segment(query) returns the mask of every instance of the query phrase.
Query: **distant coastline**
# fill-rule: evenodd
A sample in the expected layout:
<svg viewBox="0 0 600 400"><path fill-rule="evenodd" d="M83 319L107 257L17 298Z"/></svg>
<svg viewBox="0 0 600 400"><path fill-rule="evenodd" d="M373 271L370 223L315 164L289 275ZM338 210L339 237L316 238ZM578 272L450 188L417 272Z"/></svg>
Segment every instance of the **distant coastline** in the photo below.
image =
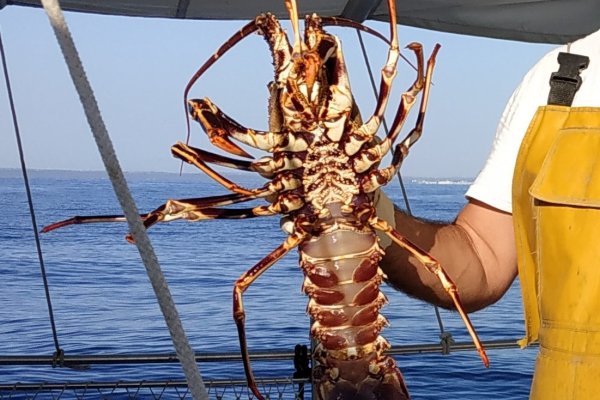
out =
<svg viewBox="0 0 600 400"><path fill-rule="evenodd" d="M28 177L33 178L72 179L108 179L108 174L104 171L75 170L33 169L27 169ZM212 179L200 172L184 173L180 176L177 172L132 171L134 172L125 172L125 176L129 179L142 180L197 180L203 181ZM473 178L469 177L411 177L403 176L404 181L416 184L463 184L467 185L472 183ZM0 168L0 179L5 178L9 178L13 179L22 177L22 173L20 169L16 168ZM227 176L236 176L251 179L261 180L262 178L256 174L246 172L232 171L221 172Z"/></svg>
<svg viewBox="0 0 600 400"><path fill-rule="evenodd" d="M27 169L28 177L33 178L66 179L109 179L106 171L80 170L65 170L43 169ZM127 179L148 180L198 179L202 180L210 178L201 172L187 173L184 172L180 177L179 173L173 172L136 171L134 172L124 172ZM0 168L0 178L21 178L22 174L21 170L16 168ZM228 175L235 175L242 176L242 173L235 171Z"/></svg>

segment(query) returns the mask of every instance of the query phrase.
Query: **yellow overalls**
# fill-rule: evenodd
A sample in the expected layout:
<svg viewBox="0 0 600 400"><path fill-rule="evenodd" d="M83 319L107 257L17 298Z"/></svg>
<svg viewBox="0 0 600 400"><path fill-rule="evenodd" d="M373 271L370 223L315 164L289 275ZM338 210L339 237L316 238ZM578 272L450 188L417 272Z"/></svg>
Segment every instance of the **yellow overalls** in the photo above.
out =
<svg viewBox="0 0 600 400"><path fill-rule="evenodd" d="M538 109L523 140L516 163L513 181L513 216L515 229L520 280L524 300L526 333L523 345L539 340L540 348L536 363L530 400L587 400L600 399L600 108L573 108L565 106L545 106Z"/></svg>

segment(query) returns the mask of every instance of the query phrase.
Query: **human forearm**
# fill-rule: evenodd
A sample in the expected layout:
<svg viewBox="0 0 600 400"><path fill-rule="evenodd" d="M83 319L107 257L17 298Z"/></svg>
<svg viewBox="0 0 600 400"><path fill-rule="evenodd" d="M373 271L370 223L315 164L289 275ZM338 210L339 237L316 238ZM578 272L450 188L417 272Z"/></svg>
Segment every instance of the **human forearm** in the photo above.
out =
<svg viewBox="0 0 600 400"><path fill-rule="evenodd" d="M516 265L512 235L512 220L509 214L499 212L481 204L469 203L461 212L454 223L445 224L423 221L409 216L399 211L395 213L396 230L414 244L437 260L455 284L464 307L469 311L477 310L497 301L508 288L516 275ZM444 289L438 278L406 250L394 243L386 248L386 254L382 262L382 268L387 276L388 283L414 297L448 308L454 308L451 298Z"/></svg>

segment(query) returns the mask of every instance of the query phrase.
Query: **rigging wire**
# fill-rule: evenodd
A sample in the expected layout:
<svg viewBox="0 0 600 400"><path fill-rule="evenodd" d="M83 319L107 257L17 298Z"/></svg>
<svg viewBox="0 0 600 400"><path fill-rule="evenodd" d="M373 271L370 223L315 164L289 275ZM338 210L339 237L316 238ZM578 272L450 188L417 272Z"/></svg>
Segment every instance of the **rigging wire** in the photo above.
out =
<svg viewBox="0 0 600 400"><path fill-rule="evenodd" d="M51 299L47 276L44 261L37 225L35 211L28 177L26 164L17 117L15 105L11 87L7 63L6 56L2 39L2 35L0 30L0 53L2 61L4 77L12 116L12 120L19 154L19 159L25 187L34 238L44 287L47 306L54 344L56 351L54 355L54 360L62 359L64 352L61 348L59 343Z"/></svg>
<svg viewBox="0 0 600 400"><path fill-rule="evenodd" d="M165 278L140 217L137 207L129 190L109 135L101 115L97 102L59 4L57 0L42 0L42 4L47 14L62 52L73 82L78 94L100 154L116 195L127 219L128 225L145 267L159 304L188 384L189 389L194 400L208 400L208 393L204 384L197 364L194 358L194 352L189 343L184 330Z"/></svg>
<svg viewBox="0 0 600 400"><path fill-rule="evenodd" d="M357 28L356 30L362 53L368 73L375 98L377 99L378 95L376 84L364 42L361 31ZM443 322L439 308L433 304L433 306L440 331L440 338L444 349L448 349L449 345L453 340L450 333L445 331ZM407 194L400 170L398 168L397 175L402 192L407 214L411 217L413 215L409 203ZM389 131L385 117L384 115L382 119L385 133L388 135ZM402 56L405 61L415 69L417 68Z"/></svg>

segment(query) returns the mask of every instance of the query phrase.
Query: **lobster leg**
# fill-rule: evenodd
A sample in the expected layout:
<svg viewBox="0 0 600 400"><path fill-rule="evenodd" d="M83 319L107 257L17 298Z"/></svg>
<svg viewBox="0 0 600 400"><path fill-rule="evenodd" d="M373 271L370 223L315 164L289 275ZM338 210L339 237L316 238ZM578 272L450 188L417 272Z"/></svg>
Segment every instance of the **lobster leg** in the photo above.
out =
<svg viewBox="0 0 600 400"><path fill-rule="evenodd" d="M259 207L248 209L237 209L215 208L209 207L207 208L195 207L193 202L180 200L168 200L165 204L154 211L148 214L144 220L144 226L147 228L160 222L168 222L181 219L185 219L191 221L195 221L215 219L242 219L260 216L274 215L276 213L265 207ZM134 242L132 234L126 234L126 240L131 243Z"/></svg>
<svg viewBox="0 0 600 400"><path fill-rule="evenodd" d="M257 22L258 18L255 19L255 20L249 23L233 35L216 51L214 55L209 58L194 74L186 86L184 92L184 109L187 117L187 102L189 91L194 84L217 60L236 44L244 38L259 29ZM189 119L186 117L187 133L186 143L189 143L190 131L190 126Z"/></svg>
<svg viewBox="0 0 600 400"><path fill-rule="evenodd" d="M253 162L243 160L239 160L209 152L189 145L189 151L195 153L196 157L206 162L222 166L239 170L248 171L256 171L253 167Z"/></svg>
<svg viewBox="0 0 600 400"><path fill-rule="evenodd" d="M277 153L272 157L264 157L252 163L252 170L257 172L264 177L269 178L273 178L275 172L281 172L285 170L296 170L302 167L306 154L306 152L286 152L282 151Z"/></svg>
<svg viewBox="0 0 600 400"><path fill-rule="evenodd" d="M253 158L253 157L231 141L228 137L233 137L243 143L262 150L269 151L282 142L287 135L277 132L270 132L258 131L249 128L245 128L224 113L208 99L204 99L193 99L188 102L189 106L189 112L193 119L199 122L207 134L212 144L228 152L242 157Z"/></svg>
<svg viewBox="0 0 600 400"><path fill-rule="evenodd" d="M418 94L422 89L424 85L428 87L428 82L424 82L424 64L422 46L417 43L413 43L408 46L415 54L417 61L417 77L409 89L402 94L392 126L384 140L368 148L364 149L360 147L374 135L379 128L379 121L372 119L362 126L357 130L358 136L363 139L355 143L354 151L361 150L355 162L355 171L362 172L381 160L390 149L407 116L415 102Z"/></svg>
<svg viewBox="0 0 600 400"><path fill-rule="evenodd" d="M239 209L217 208L209 207L207 208L195 207L192 201L170 200L164 205L147 215L144 221L145 228L147 228L159 222L168 222L180 219L184 219L190 221L195 221L217 219L244 219L262 216L271 216L281 213L282 209L286 207L299 208L303 203L301 202L293 203L293 201L284 202L279 200L267 206L259 206L252 208ZM127 242L133 243L133 237L129 233L126 237Z"/></svg>
<svg viewBox="0 0 600 400"><path fill-rule="evenodd" d="M49 225L45 226L41 229L41 233L47 233L54 230L64 227L77 224L99 223L114 222L127 222L126 218L122 215L99 215L97 216L75 216L71 218L53 223ZM143 221L147 214L139 214Z"/></svg>
<svg viewBox="0 0 600 400"><path fill-rule="evenodd" d="M275 202L266 206L259 206L252 208L234 209L210 207L209 204L218 205L228 205L251 200L255 197L232 194L230 195L180 200L170 200L150 213L140 215L146 228L161 222L168 222L180 219L185 219L191 221L196 221L214 219L241 219L275 215L281 212L300 208L304 203L298 196L284 194L278 197ZM56 229L75 224L114 222L126 222L126 218L121 215L106 215L104 216L76 216L69 219L54 223L43 228L41 232L46 233ZM129 234L125 236L128 242L133 243L133 237Z"/></svg>
<svg viewBox="0 0 600 400"><path fill-rule="evenodd" d="M281 71L289 61L290 57L289 44L286 36L278 21L271 14L261 14L229 38L194 74L186 86L184 92L184 108L187 112L188 95L195 82L223 55L240 41L254 32L259 31L265 38L269 44L274 58L274 62L277 74ZM190 130L189 119L186 118L187 124L187 136L186 143L189 143Z"/></svg>
<svg viewBox="0 0 600 400"><path fill-rule="evenodd" d="M278 153L288 150L297 153L306 150L307 146L304 134L286 131L279 132L263 131L259 131L249 128L244 127L221 111L217 106L208 99L193 99L189 101L190 109L190 114L192 118L199 122L207 134L212 144L228 152L243 157L254 158L230 140L232 138L251 147L270 152L277 147Z"/></svg>
<svg viewBox="0 0 600 400"><path fill-rule="evenodd" d="M233 297L233 313L235 322L237 327L243 363L248 384L248 386L259 400L264 399L257 387L251 367L250 362L245 331L245 313L243 303L243 294L252 283L263 273L291 250L297 246L305 238L301 235L294 233L287 238L286 241L279 246L242 275L236 282L234 286Z"/></svg>
<svg viewBox="0 0 600 400"><path fill-rule="evenodd" d="M422 131L425 114L427 106L435 62L437 54L441 46L436 44L427 62L427 69L423 78L422 72L419 72L419 77L409 91L403 95L401 104L387 136L384 140L393 143L401 130L408 112L414 103L414 99L421 90L423 91L421 99L420 107L415 127L406 137L402 142L408 149L420 138ZM418 44L414 43L408 46L415 47L415 46L422 47ZM419 61L422 63L422 53ZM422 67L419 65L419 71L422 71ZM403 105L406 101L407 105Z"/></svg>
<svg viewBox="0 0 600 400"><path fill-rule="evenodd" d="M191 221L195 221L211 219L239 219L275 215L285 211L299 209L304 203L299 197L288 193L284 193L277 198L272 204L250 208L240 209L217 208L206 206L211 203L206 201L207 198L203 198L180 200L169 200L163 205L145 215L144 224L147 228L159 222L169 222L174 220L183 219ZM212 202L213 205L228 205L252 200L255 197L238 195L214 196L224 198L220 203Z"/></svg>
<svg viewBox="0 0 600 400"><path fill-rule="evenodd" d="M155 222L148 222L156 218L153 214L161 213L170 207L169 202L176 202L183 206L185 204L196 209L206 209L211 207L228 205L248 201L254 199L254 197L237 194L228 194L228 195L182 200L169 200L166 204L147 214L139 214L147 228ZM100 223L113 222L126 222L124 215L100 215L98 216L77 216L45 226L40 232L46 233L56 229L76 224Z"/></svg>
<svg viewBox="0 0 600 400"><path fill-rule="evenodd" d="M408 154L409 150L403 142L395 146L391 165L385 168L378 170L376 169L363 176L360 184L365 193L370 193L390 182L400 167L403 161Z"/></svg>
<svg viewBox="0 0 600 400"><path fill-rule="evenodd" d="M235 159L212 153L192 146L188 146L184 149L186 153L202 161L226 167L244 171L251 171L256 172L269 179L273 178L275 172L280 172L286 170L292 170L301 167L303 162L299 153L284 152L280 152L274 157L264 157L253 162Z"/></svg>
<svg viewBox="0 0 600 400"><path fill-rule="evenodd" d="M200 155L187 145L183 143L179 142L171 147L172 155L188 163L194 165L204 172L209 176L232 192L249 196L255 196L261 191L258 189L247 189L242 187L226 178L207 165L202 159Z"/></svg>
<svg viewBox="0 0 600 400"><path fill-rule="evenodd" d="M424 267L438 278L444 289L452 299L457 310L463 320L479 354L485 366L489 368L489 360L478 336L473 327L468 315L464 310L458 294L458 290L455 284L437 260L432 257L426 252L404 237L389 225L386 221L381 219L374 215L369 222L372 227L385 233L389 236L391 240L414 256Z"/></svg>
<svg viewBox="0 0 600 400"><path fill-rule="evenodd" d="M421 136L426 108L427 106L435 59L440 46L436 45L427 63L427 71L424 73L424 65L422 47L417 43L413 43L408 46L414 51L417 56L418 74L417 78L413 84L402 96L394 120L387 136L381 142L366 149L362 149L354 161L354 168L357 173L364 172L372 166L380 161L390 149L401 130L408 114L412 108L416 100L418 94L422 91L420 108L415 127L402 142L408 150Z"/></svg>
<svg viewBox="0 0 600 400"><path fill-rule="evenodd" d="M300 207L304 204L298 197L288 194L283 194L276 199L272 204L250 208L240 209L235 209L208 207L204 198L181 200L168 200L166 203L150 213L146 214L144 222L145 227L149 227L159 222L169 222L174 220L183 219L191 221L195 221L211 219L240 219L261 216L268 216L277 214L289 209L296 209ZM230 195L231 199L220 203L217 205L228 205L248 201L254 197ZM222 196L224 199L228 196Z"/></svg>
<svg viewBox="0 0 600 400"><path fill-rule="evenodd" d="M240 186L224 177L215 171L206 164L203 159L203 153L197 152L195 148L189 146L179 142L171 148L173 155L187 162L196 166L216 181L235 193L248 196L252 198L263 198L284 191L290 190L300 186L302 182L291 173L286 174L284 173L280 174L271 181L267 183L264 187L256 189L247 189Z"/></svg>
<svg viewBox="0 0 600 400"><path fill-rule="evenodd" d="M169 222L174 220L183 219L194 221L212 219L231 219L246 218L261 215L262 208L257 207L248 209L229 209L223 208L207 207L203 198L197 199L169 200L164 204L153 211L147 214L144 220L144 226L148 228L153 225L160 222ZM230 201L221 203L221 205L226 205L248 201L254 199L249 196L241 196Z"/></svg>
<svg viewBox="0 0 600 400"><path fill-rule="evenodd" d="M349 27L366 33L376 37L389 45L391 43L390 40L378 32L368 27L353 20L341 17L328 16L320 17L323 26L330 26ZM416 70L417 69L407 57L400 53L400 57L408 64Z"/></svg>
<svg viewBox="0 0 600 400"><path fill-rule="evenodd" d="M192 105L187 101L189 92L196 81L222 56L230 49L244 38L254 32L259 31L268 43L273 57L276 76L279 82L286 73L290 66L291 55L291 51L287 36L274 16L270 14L261 14L233 35L216 51L214 55L210 58L197 70L188 83L184 91L184 106L187 112L187 108ZM226 137L218 136L215 138L211 136L211 131L207 130L212 142L222 148L235 154L251 158L247 153L229 141ZM186 118L187 130L186 144L189 143L190 131L189 119ZM211 102L207 98L206 102ZM206 126L211 127L210 123Z"/></svg>
<svg viewBox="0 0 600 400"><path fill-rule="evenodd" d="M410 147L420 138L422 131L425 109L425 105L422 103L421 111L417 120L417 124L405 138L404 140L395 147L391 164L387 167L379 170L376 169L369 172L361 178L361 188L367 193L372 192L391 181L409 152ZM358 170L362 160L355 160L354 168Z"/></svg>
<svg viewBox="0 0 600 400"><path fill-rule="evenodd" d="M365 142L372 138L379 128L388 102L393 80L397 73L396 68L398 59L400 54L398 42L395 0L388 0L388 4L390 19L390 44L386 63L381 71L381 76L379 93L375 109L373 115L368 119L366 123L353 133L358 136L363 136ZM346 154L355 154L348 152Z"/></svg>

